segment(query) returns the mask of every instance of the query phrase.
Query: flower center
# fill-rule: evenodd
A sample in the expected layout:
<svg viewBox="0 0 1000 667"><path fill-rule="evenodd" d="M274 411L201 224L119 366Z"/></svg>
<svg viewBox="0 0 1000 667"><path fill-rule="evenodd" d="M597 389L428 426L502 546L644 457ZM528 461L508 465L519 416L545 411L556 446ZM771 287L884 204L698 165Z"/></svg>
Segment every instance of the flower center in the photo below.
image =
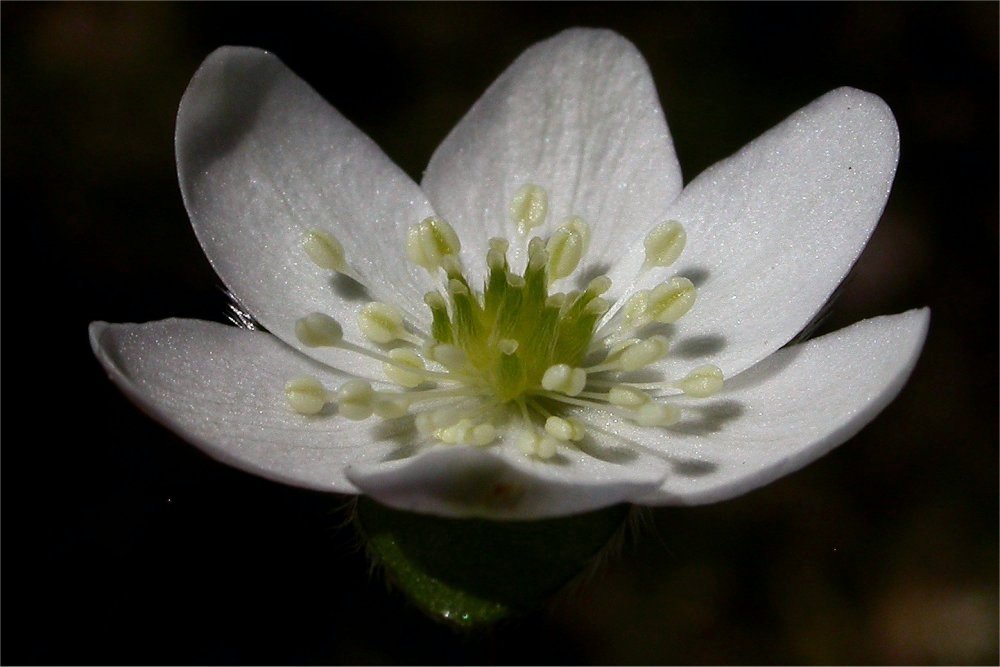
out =
<svg viewBox="0 0 1000 667"><path fill-rule="evenodd" d="M611 288L611 280L603 275L592 278L583 290L552 291L557 282L575 275L587 250L591 230L577 215L567 219L546 239L527 235L548 217L547 193L537 185L527 184L514 197L509 208L510 223L516 228L518 242L525 243L527 260L522 270L514 272L508 261L508 240L491 238L486 255L486 278L481 290L469 282L459 258L461 243L453 228L441 218L431 217L411 227L406 239L406 257L427 271L438 287L423 298L431 314L431 330L425 333L405 322L401 310L392 304L373 302L362 307L356 324L375 349L345 342L340 324L325 314L311 313L296 322L296 336L306 347L338 347L382 361L386 379L400 388L376 391L367 380L351 380L333 392L311 376L288 381L284 391L291 407L304 415L317 415L334 402L340 415L350 419L414 417L416 427L428 442L485 446L507 436L524 454L546 460L601 428L587 419L589 410L622 416L648 427L670 426L680 418L680 409L660 399L671 395L710 396L722 387L723 375L715 366L702 366L676 382L629 382L630 375L662 359L669 350L668 338L651 331L659 324L673 324L693 306L697 292L690 280L676 275L655 288L634 293L611 319L606 317L611 305L602 296ZM645 239L646 260L642 272L668 266L682 253L686 238L683 226L671 220L654 228ZM302 247L316 265L357 279L338 240L322 230L309 231Z"/></svg>

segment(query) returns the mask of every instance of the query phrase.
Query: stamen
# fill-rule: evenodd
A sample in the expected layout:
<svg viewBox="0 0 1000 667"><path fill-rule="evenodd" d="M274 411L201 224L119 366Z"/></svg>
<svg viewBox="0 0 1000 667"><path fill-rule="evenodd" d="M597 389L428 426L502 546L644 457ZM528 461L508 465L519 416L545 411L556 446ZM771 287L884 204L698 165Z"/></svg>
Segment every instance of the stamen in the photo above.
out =
<svg viewBox="0 0 1000 667"><path fill-rule="evenodd" d="M680 419L681 413L680 409L675 406L667 404L654 402L650 402L638 408L634 413L634 419L640 426L670 426L676 423Z"/></svg>
<svg viewBox="0 0 1000 667"><path fill-rule="evenodd" d="M409 340L410 338L403 324L403 317L401 311L393 305L380 302L373 302L366 305L359 314L358 323L362 333L370 340L379 344L386 344L399 339Z"/></svg>
<svg viewBox="0 0 1000 667"><path fill-rule="evenodd" d="M704 365L693 370L681 381L677 382L675 386L690 396L702 398L711 396L717 393L724 387L724 377L722 371L715 365Z"/></svg>
<svg viewBox="0 0 1000 667"><path fill-rule="evenodd" d="M686 233L682 225L675 221L669 221L656 226L644 239L645 251L645 261L643 271L654 266L665 267L673 263L681 255L686 243Z"/></svg>
<svg viewBox="0 0 1000 667"><path fill-rule="evenodd" d="M410 402L405 395L395 395L379 393L376 398L373 404L373 413L377 416L383 419L395 419L403 416L407 414L410 406Z"/></svg>
<svg viewBox="0 0 1000 667"><path fill-rule="evenodd" d="M696 289L690 280L681 276L675 276L665 283L653 289L649 295L646 313L650 319L666 324L674 323L690 310L696 299Z"/></svg>
<svg viewBox="0 0 1000 667"><path fill-rule="evenodd" d="M350 420L364 420L373 414L373 405L376 395L369 382L361 380L350 380L339 388L336 395L339 413Z"/></svg>
<svg viewBox="0 0 1000 667"><path fill-rule="evenodd" d="M555 281L570 275L575 271L586 249L591 234L588 226L580 217L571 217L551 236L546 246L546 250L549 256L547 268L550 281Z"/></svg>
<svg viewBox="0 0 1000 667"><path fill-rule="evenodd" d="M655 335L631 345L623 350L618 360L618 367L624 371L634 371L649 365L663 358L668 353L669 343L665 337L659 335Z"/></svg>
<svg viewBox="0 0 1000 667"><path fill-rule="evenodd" d="M445 257L452 256L457 257L460 250L460 240L452 227L442 219L431 216L409 229L407 240L407 254L410 260L432 273L441 266Z"/></svg>
<svg viewBox="0 0 1000 667"><path fill-rule="evenodd" d="M343 339L343 329L337 321L327 315L317 312L308 315L296 321L295 326L295 334L299 341L307 347L336 347Z"/></svg>
<svg viewBox="0 0 1000 667"><path fill-rule="evenodd" d="M427 376L423 358L413 349L403 347L390 350L388 354L393 363L385 363L382 370L390 380L404 387L411 388L416 387L426 380Z"/></svg>
<svg viewBox="0 0 1000 667"><path fill-rule="evenodd" d="M343 274L349 274L350 272L345 260L344 248L335 237L328 233L321 230L314 229L307 232L303 241L303 249L307 255L317 266Z"/></svg>
<svg viewBox="0 0 1000 667"><path fill-rule="evenodd" d="M608 393L608 401L614 405L627 408L637 408L651 401L650 396L641 390L626 384L612 386Z"/></svg>
<svg viewBox="0 0 1000 667"><path fill-rule="evenodd" d="M546 420L545 427L545 431L555 438L563 442L570 441L577 441L582 440L586 433L584 428L578 423L570 419L566 419L556 416L551 416Z"/></svg>
<svg viewBox="0 0 1000 667"><path fill-rule="evenodd" d="M330 399L330 394L316 378L309 376L302 376L287 382L285 386L286 399L293 410L303 415L314 415L319 413Z"/></svg>
<svg viewBox="0 0 1000 667"><path fill-rule="evenodd" d="M547 192L542 188L533 184L526 184L520 188L513 198L509 206L509 217L511 222L516 225L520 234L525 234L532 229L544 223L547 213Z"/></svg>
<svg viewBox="0 0 1000 667"><path fill-rule="evenodd" d="M571 396L576 396L584 389L587 379L587 372L580 368L574 368L566 364L557 364L548 368L543 375L541 383L546 390L559 392Z"/></svg>
<svg viewBox="0 0 1000 667"><path fill-rule="evenodd" d="M334 347L381 362L385 378L399 386L397 390L375 391L369 381L353 379L331 392L312 376L288 381L285 391L290 408L304 415L320 414L328 403L336 403L340 415L348 419L397 419L412 413L417 432L427 440L456 445L487 446L503 435L526 455L543 460L554 458L560 449L585 438L590 428L604 431L586 420L587 411L598 411L651 427L672 425L681 417L679 407L658 401L667 394L706 397L720 391L724 381L719 368L702 365L677 382L623 382L617 375L648 367L668 354L668 339L662 335L643 336L642 328L653 322L674 323L691 308L697 293L689 279L677 275L654 289L638 291L596 332L598 323L612 307L605 295L613 284L605 274L592 278L583 290L551 293L550 284L571 277L581 266L590 238L590 228L580 217L570 216L546 239L536 235L527 242L527 260L520 276L512 271L508 259L509 242L502 238L491 238L484 258L488 270L483 285L470 285L459 257L461 242L453 227L438 217L428 217L409 229L405 238L407 258L428 271L438 286L423 297L432 317L430 336L406 323L399 307L376 301L361 307L357 322L362 335L377 346L405 340L409 345L377 350L348 341L338 320L317 311L295 321L295 337L306 347ZM526 184L513 197L507 214L522 236L545 224L548 214L548 193L536 184ZM667 221L646 234L644 270L672 264L685 248L685 231L677 221ZM302 246L310 259L320 267L352 276L340 242L322 229L307 232ZM571 418L562 411L579 407ZM439 270L448 277L441 286Z"/></svg>

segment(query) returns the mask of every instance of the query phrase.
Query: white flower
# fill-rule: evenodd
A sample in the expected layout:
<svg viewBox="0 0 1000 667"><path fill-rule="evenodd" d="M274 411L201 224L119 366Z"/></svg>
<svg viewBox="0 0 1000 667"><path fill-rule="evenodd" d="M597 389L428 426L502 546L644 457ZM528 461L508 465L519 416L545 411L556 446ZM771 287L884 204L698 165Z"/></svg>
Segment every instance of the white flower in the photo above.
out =
<svg viewBox="0 0 1000 667"><path fill-rule="evenodd" d="M611 32L576 29L529 48L490 88L435 152L419 187L391 162L374 144L268 52L224 47L207 58L185 93L178 116L176 141L179 178L195 232L218 274L245 309L271 333L180 319L144 324L92 324L92 347L113 380L141 407L217 459L275 480L333 492L366 494L397 508L451 516L538 518L570 514L625 501L651 505L708 503L740 494L803 466L853 435L897 394L919 355L929 318L927 309L875 318L797 346L780 349L809 323L859 256L885 205L898 157L897 125L882 99L847 87L821 97L683 188L679 166L647 66L632 44Z"/></svg>

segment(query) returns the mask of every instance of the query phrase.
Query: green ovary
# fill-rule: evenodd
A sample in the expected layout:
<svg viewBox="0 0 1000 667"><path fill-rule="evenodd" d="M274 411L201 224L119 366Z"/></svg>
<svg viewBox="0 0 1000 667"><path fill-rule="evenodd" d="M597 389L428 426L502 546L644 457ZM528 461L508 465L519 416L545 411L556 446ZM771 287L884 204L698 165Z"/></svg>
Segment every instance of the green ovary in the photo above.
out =
<svg viewBox="0 0 1000 667"><path fill-rule="evenodd" d="M449 271L448 304L436 293L429 294L426 300L433 314L432 334L438 343L453 345L464 353L467 363L454 371L464 376L468 383L486 389L502 402L509 402L542 390L542 378L546 370L555 364L581 365L592 340L596 323L607 309L607 304L599 295L606 287L606 281L595 281L584 291L548 294L548 254L539 240L529 245L529 260L522 275L511 274L505 254L505 243L495 239L487 256L489 274L482 294L472 291L461 271L454 267Z"/></svg>

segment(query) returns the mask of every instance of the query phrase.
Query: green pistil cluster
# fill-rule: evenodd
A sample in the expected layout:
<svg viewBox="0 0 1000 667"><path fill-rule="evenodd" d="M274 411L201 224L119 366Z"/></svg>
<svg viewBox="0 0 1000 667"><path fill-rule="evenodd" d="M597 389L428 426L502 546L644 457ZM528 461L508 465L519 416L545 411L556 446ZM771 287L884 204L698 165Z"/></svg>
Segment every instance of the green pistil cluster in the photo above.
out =
<svg viewBox="0 0 1000 667"><path fill-rule="evenodd" d="M593 338L597 322L608 309L608 303L599 296L610 287L610 280L603 277L594 280L582 291L549 293L551 256L542 239L535 236L528 245L528 261L521 275L511 272L506 254L508 243L501 239L492 239L487 256L488 274L482 294L472 289L463 273L454 264L448 272L447 302L437 291L424 296L433 316L432 336L440 344L452 345L463 351L468 367L455 369L473 383L488 389L502 404L542 390L542 378L548 368L561 363L575 368L581 365Z"/></svg>

